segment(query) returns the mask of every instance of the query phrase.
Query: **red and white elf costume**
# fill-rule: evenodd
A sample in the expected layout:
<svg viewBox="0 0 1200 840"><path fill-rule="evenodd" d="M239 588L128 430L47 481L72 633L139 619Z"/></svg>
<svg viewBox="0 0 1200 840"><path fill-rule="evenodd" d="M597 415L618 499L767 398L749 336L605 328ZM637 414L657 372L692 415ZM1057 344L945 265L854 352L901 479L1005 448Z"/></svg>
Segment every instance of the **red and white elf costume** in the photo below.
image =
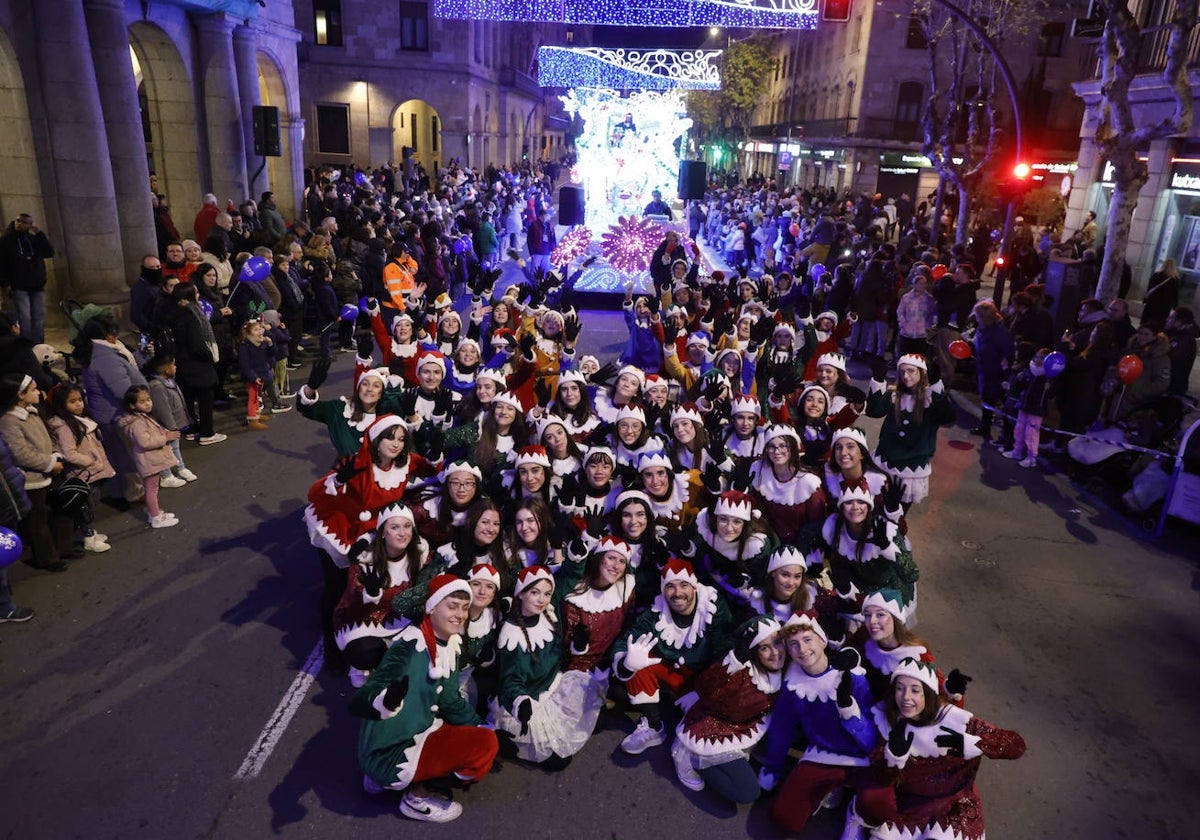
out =
<svg viewBox="0 0 1200 840"><path fill-rule="evenodd" d="M752 467L751 492L762 508L764 519L783 544L794 544L804 527L810 523L823 521L828 512L828 499L819 477L801 467L791 478L780 479L768 459L764 456ZM800 437L792 427L774 423L763 432L763 448L776 439L791 439L802 452Z"/></svg>

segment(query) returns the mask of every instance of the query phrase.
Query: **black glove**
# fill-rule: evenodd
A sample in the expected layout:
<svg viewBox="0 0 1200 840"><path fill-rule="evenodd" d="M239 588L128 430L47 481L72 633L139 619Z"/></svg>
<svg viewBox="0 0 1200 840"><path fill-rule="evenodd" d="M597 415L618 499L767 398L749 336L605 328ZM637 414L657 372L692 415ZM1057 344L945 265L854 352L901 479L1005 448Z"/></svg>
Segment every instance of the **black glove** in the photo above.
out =
<svg viewBox="0 0 1200 840"><path fill-rule="evenodd" d="M829 574L834 591L840 595L844 596L848 596L852 590L853 586L849 569L845 564L839 562L831 565ZM817 575L821 572L818 566L814 571Z"/></svg>
<svg viewBox="0 0 1200 840"><path fill-rule="evenodd" d="M973 681L973 678L963 673L957 669L953 669L945 680L945 687L947 694L954 695L963 695L967 689L969 682Z"/></svg>
<svg viewBox="0 0 1200 840"><path fill-rule="evenodd" d="M902 500L904 489L903 485L898 479L890 478L885 485L881 494L881 503L884 510L889 510L894 511L902 506Z"/></svg>
<svg viewBox="0 0 1200 840"><path fill-rule="evenodd" d="M556 549L563 548L572 541L579 537L579 532L573 524L571 519L567 517L563 517L553 524L548 536L550 547Z"/></svg>
<svg viewBox="0 0 1200 840"><path fill-rule="evenodd" d="M552 397L547 379L543 377L535 377L533 389L538 406L548 406Z"/></svg>
<svg viewBox="0 0 1200 840"><path fill-rule="evenodd" d="M442 445L444 438L441 430L432 421L424 421L412 435L412 443L413 451L431 461L439 461L442 455Z"/></svg>
<svg viewBox="0 0 1200 840"><path fill-rule="evenodd" d="M861 662L861 657L857 649L850 647L846 647L839 650L835 651L829 653L828 658L831 666L836 669L844 671L849 671L860 666Z"/></svg>
<svg viewBox="0 0 1200 840"><path fill-rule="evenodd" d="M840 679L836 693L836 700L837 706L841 709L848 709L853 706L854 700L852 692L853 684L852 673L848 670L844 670Z"/></svg>
<svg viewBox="0 0 1200 840"><path fill-rule="evenodd" d="M620 368L615 361L608 361L599 370L590 377L591 384L610 386L614 383Z"/></svg>
<svg viewBox="0 0 1200 840"><path fill-rule="evenodd" d="M407 695L410 678L406 673L398 680L389 685L384 694L383 703L389 710L396 710L401 704Z"/></svg>
<svg viewBox="0 0 1200 840"><path fill-rule="evenodd" d="M674 343L680 332L679 328L675 323L674 318L666 320L663 325L664 339L665 343L669 345Z"/></svg>
<svg viewBox="0 0 1200 840"><path fill-rule="evenodd" d="M515 716L521 725L520 736L523 737L528 734L528 723L532 716L532 702L530 698L526 697L519 702L515 710Z"/></svg>
<svg viewBox="0 0 1200 840"><path fill-rule="evenodd" d="M578 623L573 626L571 634L571 649L576 652L581 654L587 650L590 642L590 631L586 624Z"/></svg>
<svg viewBox="0 0 1200 840"><path fill-rule="evenodd" d="M481 668L486 668L495 664L498 652L495 640L490 637L482 646L476 658L476 664Z"/></svg>
<svg viewBox="0 0 1200 840"><path fill-rule="evenodd" d="M358 579L367 595L373 598L379 597L382 591L386 574L385 570L377 570L373 564L370 565L358 565Z"/></svg>
<svg viewBox="0 0 1200 840"><path fill-rule="evenodd" d="M734 318L731 310L726 310L714 317L714 339L719 336L734 332Z"/></svg>
<svg viewBox="0 0 1200 840"><path fill-rule="evenodd" d="M436 396L433 401L433 415L441 417L448 417L453 406L453 392L443 386L439 386L437 390Z"/></svg>
<svg viewBox="0 0 1200 840"><path fill-rule="evenodd" d="M394 357L388 364L388 370L390 375L403 378L405 374L405 369L406 367L405 360L399 357Z"/></svg>
<svg viewBox="0 0 1200 840"><path fill-rule="evenodd" d="M366 359L370 359L372 356L374 345L371 333L363 331L356 340L358 358Z"/></svg>
<svg viewBox="0 0 1200 840"><path fill-rule="evenodd" d="M603 536L606 520L605 516L601 513L590 514L586 518L586 531L588 535L598 540Z"/></svg>
<svg viewBox="0 0 1200 840"><path fill-rule="evenodd" d="M873 524L872 531L869 542L883 551L890 545L891 541L888 530L888 522L881 512L873 518Z"/></svg>
<svg viewBox="0 0 1200 840"><path fill-rule="evenodd" d="M941 726L940 729L944 734L938 736L934 739L936 745L944 750L946 755L961 758L964 754L965 741L962 733L945 726Z"/></svg>
<svg viewBox="0 0 1200 840"><path fill-rule="evenodd" d="M728 300L728 294L726 289L721 283L715 283L710 286L709 298L714 306L718 306Z"/></svg>
<svg viewBox="0 0 1200 840"><path fill-rule="evenodd" d="M725 575L725 580L732 588L740 590L749 587L751 580L751 576L747 571L739 569L735 569Z"/></svg>
<svg viewBox="0 0 1200 840"><path fill-rule="evenodd" d="M661 298L657 295L651 295L647 297L647 307L652 314L659 312L661 304Z"/></svg>
<svg viewBox="0 0 1200 840"><path fill-rule="evenodd" d="M355 463L355 456L348 456L338 461L335 467L335 481L339 484L344 485L359 473L364 471L364 468L357 467Z"/></svg>
<svg viewBox="0 0 1200 840"><path fill-rule="evenodd" d="M910 732L906 721L900 720L891 729L888 738L888 749L895 757L900 758L908 753L913 743L914 735Z"/></svg>
<svg viewBox="0 0 1200 840"><path fill-rule="evenodd" d="M870 363L870 367L872 379L876 381L886 382L886 373L887 369L886 362L880 357L873 357Z"/></svg>
<svg viewBox="0 0 1200 840"><path fill-rule="evenodd" d="M756 344L761 345L770 340L773 334L776 324L773 319L764 315L756 320L751 326L750 331L750 340Z"/></svg>
<svg viewBox="0 0 1200 840"><path fill-rule="evenodd" d="M311 391L317 391L327 378L332 362L332 357L326 356L322 356L316 361L312 365L306 384Z"/></svg>
<svg viewBox="0 0 1200 840"><path fill-rule="evenodd" d="M531 332L523 332L518 339L518 344L524 357L531 357L537 340L535 335Z"/></svg>
<svg viewBox="0 0 1200 840"><path fill-rule="evenodd" d="M748 492L751 486L751 472L754 461L754 458L736 458L734 468L731 474L730 483L730 489L737 490L741 492Z"/></svg>
<svg viewBox="0 0 1200 840"><path fill-rule="evenodd" d="M649 539L641 543L641 553L643 561L651 563L653 568L660 570L666 563L669 557L668 548L664 542L656 539Z"/></svg>
<svg viewBox="0 0 1200 840"><path fill-rule="evenodd" d="M714 463L710 463L701 474L701 480L706 490L713 495L718 495L722 492L721 473L719 466Z"/></svg>
<svg viewBox="0 0 1200 840"><path fill-rule="evenodd" d="M930 385L934 385L941 380L941 373L939 363L928 359L927 364L927 377Z"/></svg>
<svg viewBox="0 0 1200 840"><path fill-rule="evenodd" d="M572 310L564 319L564 337L567 343L574 343L578 338L582 328L582 324L577 314Z"/></svg>
<svg viewBox="0 0 1200 840"><path fill-rule="evenodd" d="M800 373L791 365L786 365L781 368L779 372L774 378L774 388L770 391L777 400L782 400L800 388L801 382Z"/></svg>
<svg viewBox="0 0 1200 840"><path fill-rule="evenodd" d="M726 384L722 377L714 376L709 377L701 392L702 396L711 403L720 397Z"/></svg>

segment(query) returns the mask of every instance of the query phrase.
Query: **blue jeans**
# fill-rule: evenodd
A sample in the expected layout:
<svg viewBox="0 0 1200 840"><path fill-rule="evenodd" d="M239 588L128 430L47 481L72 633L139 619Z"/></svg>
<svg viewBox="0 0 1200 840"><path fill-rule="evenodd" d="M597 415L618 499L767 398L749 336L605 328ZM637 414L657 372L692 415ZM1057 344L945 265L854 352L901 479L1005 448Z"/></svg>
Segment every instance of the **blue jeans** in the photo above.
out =
<svg viewBox="0 0 1200 840"><path fill-rule="evenodd" d="M12 289L12 297L16 308L22 336L29 339L35 344L44 343L44 329L45 309L44 294L43 290L29 291Z"/></svg>

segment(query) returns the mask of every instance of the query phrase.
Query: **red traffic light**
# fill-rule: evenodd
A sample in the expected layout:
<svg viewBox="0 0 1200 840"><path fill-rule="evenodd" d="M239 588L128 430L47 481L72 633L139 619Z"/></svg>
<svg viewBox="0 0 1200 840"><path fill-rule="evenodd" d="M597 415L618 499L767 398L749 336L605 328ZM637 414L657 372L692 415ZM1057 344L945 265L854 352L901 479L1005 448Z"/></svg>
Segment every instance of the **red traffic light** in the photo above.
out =
<svg viewBox="0 0 1200 840"><path fill-rule="evenodd" d="M844 22L849 21L851 9L851 0L824 0L822 8L822 20L833 22Z"/></svg>
<svg viewBox="0 0 1200 840"><path fill-rule="evenodd" d="M1019 179L1026 179L1030 177L1032 171L1030 166L1026 163L1021 162L1015 165L1012 171L1013 176Z"/></svg>

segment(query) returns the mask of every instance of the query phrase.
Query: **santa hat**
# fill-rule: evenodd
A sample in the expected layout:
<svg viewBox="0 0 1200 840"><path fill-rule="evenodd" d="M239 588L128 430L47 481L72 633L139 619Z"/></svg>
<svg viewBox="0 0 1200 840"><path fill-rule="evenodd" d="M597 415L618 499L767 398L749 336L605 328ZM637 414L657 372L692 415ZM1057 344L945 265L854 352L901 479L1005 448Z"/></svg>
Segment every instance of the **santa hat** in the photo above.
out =
<svg viewBox="0 0 1200 840"><path fill-rule="evenodd" d="M557 383L557 388L561 388L562 384L573 382L577 384L581 387L585 387L587 383L585 378L582 373L577 370L569 369L560 372Z"/></svg>
<svg viewBox="0 0 1200 840"><path fill-rule="evenodd" d="M740 366L742 359L741 351L736 348L728 347L719 351L714 358L712 371L725 375L720 367L721 363L727 358L731 356L737 360Z"/></svg>
<svg viewBox="0 0 1200 840"><path fill-rule="evenodd" d="M394 317L391 325L391 329L394 336L397 327L400 323L406 321L410 324L414 323L413 317L407 312L401 312Z"/></svg>
<svg viewBox="0 0 1200 840"><path fill-rule="evenodd" d="M405 519L411 524L415 524L414 517L411 508L402 502L395 502L382 510L378 515L376 519L376 530L382 530L384 524L393 519Z"/></svg>
<svg viewBox="0 0 1200 840"><path fill-rule="evenodd" d="M772 333L773 337L782 334L787 334L794 342L796 334L795 328L790 323L783 322L776 325Z"/></svg>
<svg viewBox="0 0 1200 840"><path fill-rule="evenodd" d="M493 406L497 404L505 404L511 406L519 413L524 413L524 408L517 396L512 391L504 391L497 394L493 399L491 403Z"/></svg>
<svg viewBox="0 0 1200 840"><path fill-rule="evenodd" d="M707 350L711 344L709 336L703 332L694 332L689 335L686 344L689 347L695 345L700 346Z"/></svg>
<svg viewBox="0 0 1200 840"><path fill-rule="evenodd" d="M542 580L549 581L553 590L555 581L549 568L543 565L532 565L522 569L517 575L514 592L514 596L518 596L525 590Z"/></svg>
<svg viewBox="0 0 1200 840"><path fill-rule="evenodd" d="M530 445L517 450L513 468L518 468L523 465L539 465L547 469L551 466L547 451L545 447L540 445Z"/></svg>
<svg viewBox="0 0 1200 840"><path fill-rule="evenodd" d="M807 569L807 561L803 553L794 546L784 545L771 554L767 568L767 574L786 566L796 565L803 569Z"/></svg>
<svg viewBox="0 0 1200 840"><path fill-rule="evenodd" d="M743 662L751 662L754 658L755 649L780 631L781 625L773 616L759 615L751 618L740 625L734 632L735 644L734 652L736 657Z"/></svg>
<svg viewBox="0 0 1200 840"><path fill-rule="evenodd" d="M446 292L441 292L434 300L433 305L435 310L441 310L450 308L452 305L452 301L450 297Z"/></svg>
<svg viewBox="0 0 1200 840"><path fill-rule="evenodd" d="M606 535L597 543L592 552L596 554L603 554L607 552L612 551L619 553L626 562L630 561L632 554L632 549L630 545L622 539L611 535Z"/></svg>
<svg viewBox="0 0 1200 840"><path fill-rule="evenodd" d="M516 340L514 331L509 328L504 327L493 330L491 337L490 342L493 347L508 348L516 346Z"/></svg>
<svg viewBox="0 0 1200 840"><path fill-rule="evenodd" d="M728 516L744 521L748 521L759 516L760 512L755 509L753 501L750 496L742 492L731 490L723 492L719 497L714 507L714 516Z"/></svg>
<svg viewBox="0 0 1200 840"><path fill-rule="evenodd" d="M497 590L501 587L501 579L499 571L492 564L482 563L473 566L467 576L467 582L482 581L493 584Z"/></svg>
<svg viewBox="0 0 1200 840"><path fill-rule="evenodd" d="M548 320L556 320L561 328L565 325L565 320L563 315L559 312L555 310L543 310L537 317L539 326L543 326Z"/></svg>
<svg viewBox="0 0 1200 840"><path fill-rule="evenodd" d="M452 309L448 309L440 315L438 320L439 326L446 321L452 318L458 322L461 327L462 319L458 312Z"/></svg>
<svg viewBox="0 0 1200 840"><path fill-rule="evenodd" d="M868 594L864 599L862 605L864 611L869 605L885 610L897 620L903 622L908 605L907 601L899 590L891 588L885 588Z"/></svg>
<svg viewBox="0 0 1200 840"><path fill-rule="evenodd" d="M632 365L624 365L618 372L618 377L625 375L633 376L638 382L639 388L645 385L645 373L640 369Z"/></svg>
<svg viewBox="0 0 1200 840"><path fill-rule="evenodd" d="M753 414L757 419L761 414L761 407L759 401L752 396L745 394L738 394L732 399L730 410L730 417L742 413Z"/></svg>
<svg viewBox="0 0 1200 840"><path fill-rule="evenodd" d="M822 386L815 384L809 384L804 387L800 394L798 403L802 407L807 394L811 392L819 392L825 399L826 411L828 411L829 403L829 397L828 393Z"/></svg>
<svg viewBox="0 0 1200 840"><path fill-rule="evenodd" d="M537 440L541 440L546 430L554 425L562 426L566 432L565 422L557 416L552 414L549 414L535 420L535 432Z"/></svg>
<svg viewBox="0 0 1200 840"><path fill-rule="evenodd" d="M849 427L836 430L832 436L830 445L831 449L842 439L851 439L857 442L862 448L864 452L869 451L866 438L865 433L862 429L855 427Z"/></svg>
<svg viewBox="0 0 1200 840"><path fill-rule="evenodd" d="M369 368L360 373L355 383L356 389L365 380L369 378L377 379L386 387L389 371L385 368Z"/></svg>
<svg viewBox="0 0 1200 840"><path fill-rule="evenodd" d="M665 388L669 387L668 382L663 378L655 374L646 374L645 381L643 387L643 393L648 393L651 389L659 387Z"/></svg>
<svg viewBox="0 0 1200 840"><path fill-rule="evenodd" d="M504 390L507 386L507 378L501 369L495 368L480 368L475 375L475 381L486 380L494 382L499 390Z"/></svg>
<svg viewBox="0 0 1200 840"><path fill-rule="evenodd" d="M443 468L439 476L439 480L444 484L451 475L458 473L468 474L474 477L478 482L482 482L482 474L479 467L463 459L459 459L448 463Z"/></svg>
<svg viewBox="0 0 1200 840"><path fill-rule="evenodd" d="M419 371L423 367L431 365L439 367L444 375L447 369L445 356L440 351L434 350L423 350L417 354L415 369Z"/></svg>
<svg viewBox="0 0 1200 840"><path fill-rule="evenodd" d="M580 357L578 361L578 366L581 371L588 363L592 364L597 368L601 367L596 356L588 354Z"/></svg>
<svg viewBox="0 0 1200 840"><path fill-rule="evenodd" d="M825 631L818 621L817 613L813 610L793 614L783 626L787 628L797 627L803 630L809 630L819 637L824 642L828 645L828 637Z"/></svg>
<svg viewBox="0 0 1200 840"><path fill-rule="evenodd" d="M616 465L616 459L614 451L609 447L603 444L594 446L588 448L583 459L583 464L586 465L599 456L607 457L612 464Z"/></svg>
<svg viewBox="0 0 1200 840"><path fill-rule="evenodd" d="M699 580L692 564L688 561L677 558L670 558L661 571L661 589L665 590L666 585L672 582L686 581L694 586L699 586Z"/></svg>
<svg viewBox="0 0 1200 840"><path fill-rule="evenodd" d="M472 594L466 580L450 574L443 574L435 576L430 582L424 608L426 614L432 613L438 604L448 596L455 593L461 593L470 598Z"/></svg>
<svg viewBox="0 0 1200 840"><path fill-rule="evenodd" d="M650 469L661 467L666 469L669 473L673 471L673 466L670 459L665 453L660 451L641 455L638 461L638 472L640 473Z"/></svg>
<svg viewBox="0 0 1200 840"><path fill-rule="evenodd" d="M844 355L834 352L823 353L818 359L817 367L826 366L830 366L846 373L846 359Z"/></svg>
<svg viewBox="0 0 1200 840"><path fill-rule="evenodd" d="M801 440L797 432L790 426L783 424L773 424L767 427L763 435L763 441L764 451L767 444L778 438L788 438L795 441L798 449L802 448Z"/></svg>
<svg viewBox="0 0 1200 840"><path fill-rule="evenodd" d="M462 338L459 342L455 352L457 352L468 346L474 347L477 352L481 352L481 348L479 344L475 339L469 338Z"/></svg>
<svg viewBox="0 0 1200 840"><path fill-rule="evenodd" d="M852 487L848 487L844 489L838 499L838 508L852 501L857 501L865 503L868 507L873 508L875 503L874 497L869 489L860 484Z"/></svg>
<svg viewBox="0 0 1200 840"><path fill-rule="evenodd" d="M814 323L818 322L823 319L829 319L835 328L839 322L839 317L835 311L827 310L818 314L814 320Z"/></svg>
<svg viewBox="0 0 1200 840"><path fill-rule="evenodd" d="M892 672L891 679L893 685L897 678L903 676L915 679L932 690L935 694L939 692L939 685L934 663L924 662L911 657L904 657Z"/></svg>
<svg viewBox="0 0 1200 840"><path fill-rule="evenodd" d="M670 425L674 425L677 420L685 419L691 421L699 426L703 426L703 418L695 404L690 402L682 404L673 410L670 416Z"/></svg>
<svg viewBox="0 0 1200 840"><path fill-rule="evenodd" d="M921 354L911 353L902 355L897 362L897 366L906 365L920 369L927 372L928 369L925 357Z"/></svg>
<svg viewBox="0 0 1200 840"><path fill-rule="evenodd" d="M646 424L646 419L644 411L641 406L634 404L627 404L621 407L616 416L615 425L619 424L623 420L629 419L636 420L644 425Z"/></svg>
<svg viewBox="0 0 1200 840"><path fill-rule="evenodd" d="M711 279L715 282L723 282L726 276L724 271L718 269L711 272Z"/></svg>
<svg viewBox="0 0 1200 840"><path fill-rule="evenodd" d="M403 426L404 422L402 418L396 415L386 415L376 420L368 429L368 436L370 441L374 442L386 431L397 426Z"/></svg>
<svg viewBox="0 0 1200 840"><path fill-rule="evenodd" d="M632 501L637 501L642 503L649 512L653 510L652 503L649 497L644 491L638 490L626 490L619 494L614 501L613 510L616 511L620 510L625 503Z"/></svg>

